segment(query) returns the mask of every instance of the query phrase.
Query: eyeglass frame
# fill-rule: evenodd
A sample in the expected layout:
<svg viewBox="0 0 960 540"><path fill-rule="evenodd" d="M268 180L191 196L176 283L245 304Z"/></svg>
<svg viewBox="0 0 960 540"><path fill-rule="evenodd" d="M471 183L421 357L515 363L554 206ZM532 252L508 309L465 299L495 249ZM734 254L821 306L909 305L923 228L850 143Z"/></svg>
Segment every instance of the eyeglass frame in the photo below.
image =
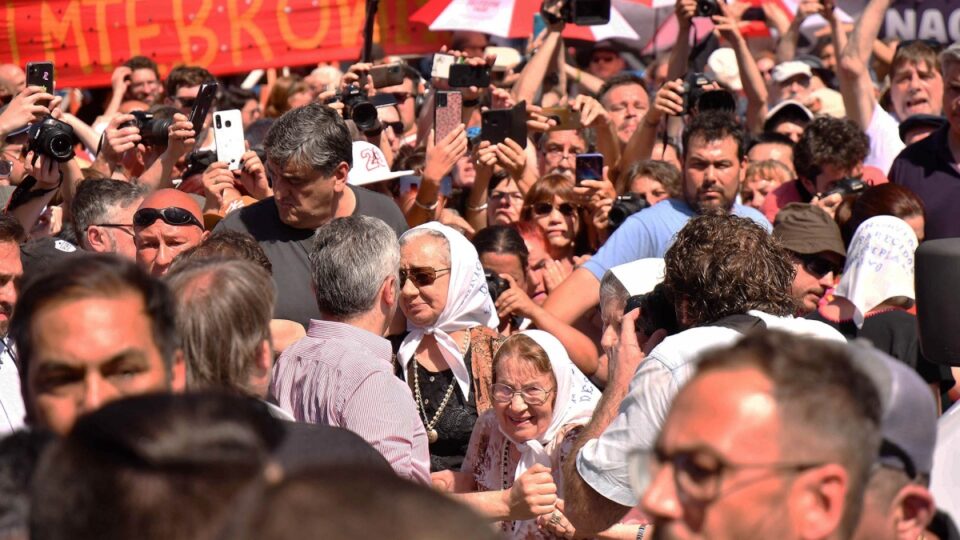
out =
<svg viewBox="0 0 960 540"><path fill-rule="evenodd" d="M807 273L818 278L821 278L831 273L835 276L841 275L844 266L835 264L824 257L816 254L802 254L793 252L793 255ZM831 268L826 272L821 272L811 267L819 261L828 264Z"/></svg>
<svg viewBox="0 0 960 540"><path fill-rule="evenodd" d="M410 279L418 289L424 287L432 285L440 277L441 273L449 273L453 268L447 268L435 269L431 267L412 267L408 269L401 268L398 273L399 285L401 289L405 286L407 279ZM412 273L415 272L427 272L432 273L432 277L429 277L430 281L426 283L418 283L418 280L413 278Z"/></svg>
<svg viewBox="0 0 960 540"><path fill-rule="evenodd" d="M143 208L139 209L134 213L133 220L134 227L144 228L152 226L158 219L163 221L165 224L173 226L184 226L193 225L198 226L201 230L205 230L204 225L190 211L180 207L173 206L162 208ZM171 222L167 214L171 210L181 211L188 217L187 221L180 223ZM156 212L157 215L148 223L138 224L138 216L142 215L147 212Z"/></svg>
<svg viewBox="0 0 960 540"><path fill-rule="evenodd" d="M504 383L494 383L490 385L491 399L495 402L504 404L512 402L515 395L520 395L522 400L528 405L538 406L544 404L551 393L555 392L556 388L545 389L538 386L532 385L525 386L519 389L516 389ZM537 390L545 392L542 400L538 401L530 401L524 392L528 390ZM504 400L498 399L496 393L497 386L511 390L511 394L508 399Z"/></svg>
<svg viewBox="0 0 960 540"><path fill-rule="evenodd" d="M568 217L572 217L576 216L579 209L579 207L572 203L565 201L558 204L549 203L545 201L542 201L529 205L532 214L537 217L542 217L550 215L555 210L559 211L561 215ZM550 211L546 212L538 212L537 208L538 206L542 209L546 205L550 205ZM567 212L562 208L565 206L571 209Z"/></svg>
<svg viewBox="0 0 960 540"><path fill-rule="evenodd" d="M114 228L119 229L131 236L135 236L134 228L135 228L133 223L126 224L114 223L99 223L97 224L92 224L87 226L87 229L94 226L108 228ZM129 226L130 230L125 229Z"/></svg>

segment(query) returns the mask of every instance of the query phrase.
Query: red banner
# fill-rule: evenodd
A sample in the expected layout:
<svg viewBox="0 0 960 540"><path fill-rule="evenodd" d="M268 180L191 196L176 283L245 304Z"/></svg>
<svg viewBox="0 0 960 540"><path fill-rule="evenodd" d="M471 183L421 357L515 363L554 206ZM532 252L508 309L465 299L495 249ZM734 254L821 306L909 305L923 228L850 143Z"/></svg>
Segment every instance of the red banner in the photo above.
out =
<svg viewBox="0 0 960 540"><path fill-rule="evenodd" d="M217 74L246 72L256 68L304 65L359 58L365 14L365 0L0 0L0 63L11 63L23 66L30 61L51 61L55 63L57 87L108 86L113 69L133 55L149 56L160 65L161 75L180 64L200 65ZM411 54L437 51L445 38L442 34L430 32L423 26L409 24L409 16L427 0L381 0L374 36L389 54Z"/></svg>

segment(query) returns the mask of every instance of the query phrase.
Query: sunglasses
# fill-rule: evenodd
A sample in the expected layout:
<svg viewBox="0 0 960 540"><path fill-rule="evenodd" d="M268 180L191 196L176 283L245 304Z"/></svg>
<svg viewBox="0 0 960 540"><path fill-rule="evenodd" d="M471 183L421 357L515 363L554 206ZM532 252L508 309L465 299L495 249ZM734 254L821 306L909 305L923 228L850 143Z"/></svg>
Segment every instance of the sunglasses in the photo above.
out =
<svg viewBox="0 0 960 540"><path fill-rule="evenodd" d="M924 45L930 49L935 53L939 54L944 48L945 45L935 40L927 39L913 39L911 40L904 40L899 42L895 50L895 57L900 53L902 48L914 45L919 43Z"/></svg>
<svg viewBox="0 0 960 540"><path fill-rule="evenodd" d="M545 216L551 214L555 208L557 210L565 217L571 217L575 215L577 208L573 204L566 202L560 203L559 205L555 205L545 202L532 204L532 208L535 215L540 216Z"/></svg>
<svg viewBox="0 0 960 540"><path fill-rule="evenodd" d="M204 229L203 224L190 212L182 208L176 207L161 208L163 209L145 208L139 210L134 214L133 221L134 226L140 228L148 227L161 218L167 224L174 226L179 226L194 225Z"/></svg>
<svg viewBox="0 0 960 540"><path fill-rule="evenodd" d="M408 278L413 282L415 286L419 288L431 285L435 282L439 275L448 272L452 269L450 268L435 269L427 267L413 267L409 269L400 269L399 274L400 287L403 288Z"/></svg>
<svg viewBox="0 0 960 540"><path fill-rule="evenodd" d="M386 127L391 129L396 136L401 136L404 132L404 126L402 121L397 121L395 122L382 122Z"/></svg>
<svg viewBox="0 0 960 540"><path fill-rule="evenodd" d="M175 98L180 104L182 108L193 108L197 98L191 98L183 97L181 98Z"/></svg>
<svg viewBox="0 0 960 540"><path fill-rule="evenodd" d="M13 168L13 161L9 160L0 160L0 177L7 177L11 175Z"/></svg>
<svg viewBox="0 0 960 540"><path fill-rule="evenodd" d="M798 254L797 257L800 261L803 268L810 274L819 278L831 273L838 275L842 272L843 267L836 264L825 258L815 255L806 255Z"/></svg>

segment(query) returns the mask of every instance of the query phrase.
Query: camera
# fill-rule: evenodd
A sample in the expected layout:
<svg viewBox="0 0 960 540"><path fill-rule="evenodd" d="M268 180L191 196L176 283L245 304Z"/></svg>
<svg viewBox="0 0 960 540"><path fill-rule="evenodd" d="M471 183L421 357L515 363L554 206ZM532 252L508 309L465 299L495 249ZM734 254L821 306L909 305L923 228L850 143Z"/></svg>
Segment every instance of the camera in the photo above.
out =
<svg viewBox="0 0 960 540"><path fill-rule="evenodd" d="M628 217L650 206L643 195L631 192L617 197L608 213L608 218L611 231L614 230L624 223Z"/></svg>
<svg viewBox="0 0 960 540"><path fill-rule="evenodd" d="M859 178L851 178L847 177L837 182L833 188L822 194L821 199L838 193L844 196L859 193L865 190L869 186Z"/></svg>
<svg viewBox="0 0 960 540"><path fill-rule="evenodd" d="M173 122L172 118L162 118L157 116L153 113L142 111L133 111L130 113L135 119L126 123L120 127L135 126L139 129L141 137L141 141L144 145L165 147L168 143L169 128Z"/></svg>
<svg viewBox="0 0 960 540"><path fill-rule="evenodd" d="M685 78L683 85L683 103L681 115L689 114L692 109L696 106L700 98L704 94L703 86L710 84L711 79L701 72L691 72Z"/></svg>
<svg viewBox="0 0 960 540"><path fill-rule="evenodd" d="M197 150L190 153L186 156L186 167L181 177L185 179L197 174L201 174L213 163L217 161L216 150Z"/></svg>
<svg viewBox="0 0 960 540"><path fill-rule="evenodd" d="M28 152L33 152L37 155L43 155L51 158L59 162L66 162L72 159L75 154L74 147L78 141L71 126L48 115L28 129Z"/></svg>
<svg viewBox="0 0 960 540"><path fill-rule="evenodd" d="M582 26L599 25L609 24L610 18L611 4L610 0L568 0L561 6L561 16L565 22Z"/></svg>
<svg viewBox="0 0 960 540"><path fill-rule="evenodd" d="M627 314L634 309L640 308L640 313L635 322L635 328L637 332L649 337L658 329L664 329L668 335L672 335L680 331L679 325L676 318L675 308L668 297L663 284L659 283L650 293L630 296L625 305L623 314Z"/></svg>
<svg viewBox="0 0 960 540"><path fill-rule="evenodd" d="M351 84L345 88L339 98L344 103L344 118L353 121L359 130L364 133L375 132L381 128L376 107L368 100L366 96L361 90L359 86Z"/></svg>
<svg viewBox="0 0 960 540"><path fill-rule="evenodd" d="M496 302L500 295L509 289L510 285L508 281L495 273L488 270L484 272L490 296L494 303Z"/></svg>
<svg viewBox="0 0 960 540"><path fill-rule="evenodd" d="M710 17L720 15L722 14L717 0L698 0L696 8L695 16L700 17Z"/></svg>

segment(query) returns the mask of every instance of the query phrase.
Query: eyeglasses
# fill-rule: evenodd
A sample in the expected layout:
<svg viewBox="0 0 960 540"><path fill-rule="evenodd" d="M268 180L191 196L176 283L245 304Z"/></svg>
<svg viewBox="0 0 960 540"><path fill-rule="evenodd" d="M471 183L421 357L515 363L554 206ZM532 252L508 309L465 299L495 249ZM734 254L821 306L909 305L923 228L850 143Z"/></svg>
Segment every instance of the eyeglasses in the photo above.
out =
<svg viewBox="0 0 960 540"><path fill-rule="evenodd" d="M513 202L519 202L523 201L524 197L522 193L518 192L512 192L494 191L490 193L489 198L494 201L498 202L504 199L509 199Z"/></svg>
<svg viewBox="0 0 960 540"><path fill-rule="evenodd" d="M191 109L193 108L196 101L195 97L189 98L191 97L179 97L175 98L182 108Z"/></svg>
<svg viewBox="0 0 960 540"><path fill-rule="evenodd" d="M917 44L922 44L931 49L934 53L938 54L944 49L944 44L932 39L912 39L910 40L904 40L899 42L895 50L894 57L898 56L903 48Z"/></svg>
<svg viewBox="0 0 960 540"><path fill-rule="evenodd" d="M493 400L499 403L510 403L516 395L520 395L523 401L529 405L542 405L546 400L549 395L555 389L546 389L536 386L526 386L518 390L508 385L501 383L496 383L491 386L491 392Z"/></svg>
<svg viewBox="0 0 960 540"><path fill-rule="evenodd" d="M642 497L666 463L671 467L678 497L685 501L700 504L707 504L750 484L771 477L767 475L760 475L751 477L742 481L723 486L724 474L728 471L748 469L770 469L774 474L799 473L825 464L820 462L788 463L733 463L707 449L680 451L670 454L661 449L641 449L630 452L627 457L628 470L631 485L638 497Z"/></svg>
<svg viewBox="0 0 960 540"><path fill-rule="evenodd" d="M805 271L818 278L825 276L830 273L838 276L844 268L825 258L816 255L796 254L796 257L800 262Z"/></svg>
<svg viewBox="0 0 960 540"><path fill-rule="evenodd" d="M115 228L119 229L128 234L132 236L134 235L133 229L134 225L132 224L122 224L106 223L101 224L93 224L87 227L98 226L98 227L111 228Z"/></svg>
<svg viewBox="0 0 960 540"><path fill-rule="evenodd" d="M139 210L134 214L133 221L134 226L140 228L148 227L154 223L157 219L162 219L165 223L175 226L195 225L203 229L202 223L190 212L182 208L176 207L161 208L163 209L147 208L143 208Z"/></svg>
<svg viewBox="0 0 960 540"><path fill-rule="evenodd" d="M404 132L404 125L402 121L397 121L395 122L382 122L384 126L391 129L396 136L401 136Z"/></svg>
<svg viewBox="0 0 960 540"><path fill-rule="evenodd" d="M559 205L555 205L545 202L532 204L533 213L537 216L545 216L551 214L555 208L557 210L565 217L571 217L575 215L577 208L573 204L566 202L560 203Z"/></svg>
<svg viewBox="0 0 960 540"><path fill-rule="evenodd" d="M427 267L413 267L409 269L400 269L399 273L400 287L403 288L408 278L413 282L416 287L420 288L433 284L441 273L449 272L452 268L435 269Z"/></svg>

